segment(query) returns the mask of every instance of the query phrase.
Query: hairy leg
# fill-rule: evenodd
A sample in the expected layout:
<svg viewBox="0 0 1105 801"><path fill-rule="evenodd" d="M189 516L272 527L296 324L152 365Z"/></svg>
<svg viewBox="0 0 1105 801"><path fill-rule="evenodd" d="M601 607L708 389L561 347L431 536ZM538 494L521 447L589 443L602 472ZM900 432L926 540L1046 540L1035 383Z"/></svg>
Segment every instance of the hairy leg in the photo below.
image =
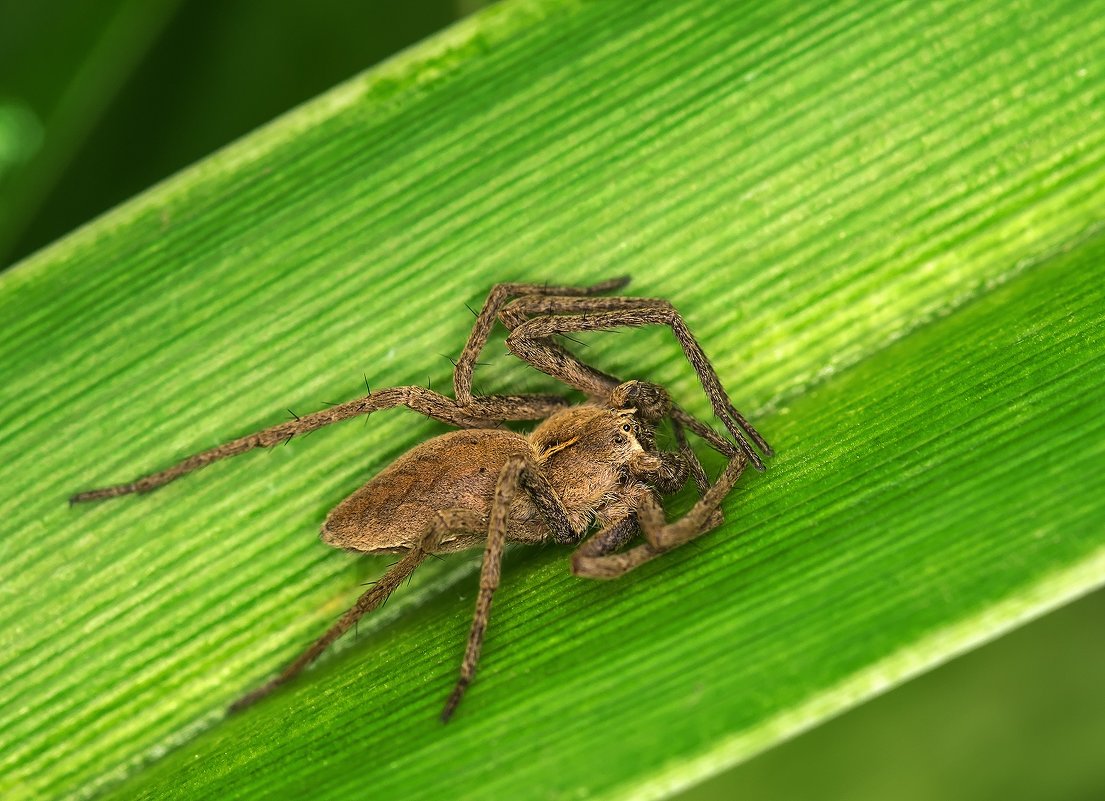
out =
<svg viewBox="0 0 1105 801"><path fill-rule="evenodd" d="M731 460L717 480L704 495L681 519L670 523L666 523L663 509L654 498L645 498L638 509L642 531L647 541L647 547L659 553L670 550L718 526L722 521L720 506L742 474L748 464L739 456Z"/></svg>
<svg viewBox="0 0 1105 801"><path fill-rule="evenodd" d="M449 720L474 677L490 616L493 595L500 583L502 557L509 531L511 505L519 491L527 493L544 516L558 541L577 540L582 533L572 531L566 512L548 482L537 467L523 457L513 457L504 466L498 475L488 526L488 536L482 563L479 592L458 680L441 714L443 723Z"/></svg>
<svg viewBox="0 0 1105 801"><path fill-rule="evenodd" d="M429 532L424 535L418 545L410 550L364 593L359 597L355 604L314 643L302 653L277 676L261 686L241 697L230 706L228 712L233 713L253 704L293 678L314 661L335 641L351 628L365 614L379 607L402 582L409 577L420 563L439 548L442 537L451 530L463 530L470 531L479 527L480 521L470 513L460 510L448 510L441 513Z"/></svg>
<svg viewBox="0 0 1105 801"><path fill-rule="evenodd" d="M538 343L530 343L533 357L521 356L524 361L595 398L606 398L621 384L620 379L602 372L585 363L550 337ZM622 307L622 301L628 301L632 305L667 302L648 299L620 298L556 298L546 303L544 298L525 296L505 305L500 313L500 319L509 330L513 331L536 316L563 313L568 314L584 305L599 311L615 311ZM743 451L718 434L708 425L702 422L675 404L671 404L669 418L680 423L726 457L731 458ZM767 445L757 433L757 442ZM773 454L769 447L764 451L768 456Z"/></svg>
<svg viewBox="0 0 1105 801"><path fill-rule="evenodd" d="M616 578L646 560L641 558L644 554L635 549L621 553L616 553L639 533L639 524L636 514L632 512L626 516L609 524L582 543L573 553L571 559L571 572L576 576L595 579Z"/></svg>
<svg viewBox="0 0 1105 801"><path fill-rule="evenodd" d="M733 405L704 352L683 319L670 303L661 299L612 297L606 298L578 297L524 297L504 308L501 315L512 332L507 339L507 348L536 368L582 391L592 394L610 393L612 378L582 363L553 341L554 336L586 331L606 330L622 326L633 327L664 325L671 329L698 378L717 415L723 422L748 460L761 471L764 465L752 447L749 437L767 457L773 453L766 441Z"/></svg>
<svg viewBox="0 0 1105 801"><path fill-rule="evenodd" d="M429 417L463 428L481 427L509 420L530 420L543 419L568 405L566 400L557 396L525 395L520 396L500 395L473 397L471 393L471 373L500 309L510 298L520 295L583 295L614 290L627 285L628 276L602 282L591 287L555 287L533 284L498 284L492 290L476 322L454 371L455 400L425 388L415 386L390 388L255 432L195 454L168 468L122 484L80 492L70 497L70 504L101 500L136 493L149 492L206 465L259 448L271 447L330 424L403 404Z"/></svg>
<svg viewBox="0 0 1105 801"><path fill-rule="evenodd" d="M476 319L466 344L455 365L454 376L454 395L460 404L467 404L472 400L471 383L472 373L480 354L485 346L496 319L504 305L513 298L523 296L589 296L622 288L630 282L628 275L604 281L589 287L550 286L546 284L500 283L493 287Z"/></svg>
<svg viewBox="0 0 1105 801"><path fill-rule="evenodd" d="M542 419L565 407L568 401L556 396L491 396L477 399L463 407L452 399L421 386L409 386L385 389L370 393L366 396L254 432L193 455L164 470L146 475L127 483L80 492L69 498L72 504L152 491L182 476L220 460L239 455L258 448L266 448L286 442L299 435L354 417L399 406L404 406L439 421L465 428L488 426L506 420Z"/></svg>
<svg viewBox="0 0 1105 801"><path fill-rule="evenodd" d="M701 498L708 491L710 484L704 468L697 455L691 447L687 439L684 428L684 423L673 415L671 419L674 434L679 450L695 483L697 490Z"/></svg>
<svg viewBox="0 0 1105 801"><path fill-rule="evenodd" d="M680 519L671 523L666 522L663 509L655 497L650 493L641 497L638 503L635 520L647 542L621 553L613 553L621 544L607 549L592 545L592 551L585 551L583 546L573 555L572 568L574 574L585 578L613 579L719 526L723 520L720 505L747 466L743 458L739 455L730 461L723 473L698 502ZM605 530L595 537L604 535Z"/></svg>

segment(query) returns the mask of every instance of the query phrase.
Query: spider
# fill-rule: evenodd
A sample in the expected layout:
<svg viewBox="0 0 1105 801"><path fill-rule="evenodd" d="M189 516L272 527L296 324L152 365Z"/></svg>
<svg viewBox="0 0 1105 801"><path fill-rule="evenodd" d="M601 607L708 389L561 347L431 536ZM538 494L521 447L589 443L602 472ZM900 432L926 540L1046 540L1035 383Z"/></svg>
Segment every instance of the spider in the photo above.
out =
<svg viewBox="0 0 1105 801"><path fill-rule="evenodd" d="M333 546L368 554L397 553L402 557L315 642L275 677L230 705L231 713L250 705L297 675L365 614L379 606L428 556L484 546L476 607L458 679L440 717L449 720L475 674L507 541L533 544L550 541L577 546L571 557L571 573L584 578L612 579L720 525L720 505L749 463L762 471L765 467L752 442L765 457L774 454L765 440L732 405L711 364L680 315L667 300L602 295L626 287L628 276L585 287L503 283L493 287L454 366L454 399L420 386L390 388L255 432L191 456L166 469L123 484L77 493L71 504L148 492L208 464L258 448L270 447L329 424L400 405L458 428L414 447L331 510L321 529L321 540ZM581 361L558 340L577 332L666 324L676 337L719 418L736 442L731 442L672 402L664 388L642 380L621 381ZM471 373L497 319L509 330L507 349L529 364L588 396L587 402L576 405L557 395L473 395ZM658 497L679 491L692 478L700 498L681 519L668 523ZM689 430L728 458L727 466L712 484L687 440ZM658 450L655 429L666 419L672 428L677 450ZM541 421L528 436L502 427L503 421ZM641 533L645 542L625 548Z"/></svg>

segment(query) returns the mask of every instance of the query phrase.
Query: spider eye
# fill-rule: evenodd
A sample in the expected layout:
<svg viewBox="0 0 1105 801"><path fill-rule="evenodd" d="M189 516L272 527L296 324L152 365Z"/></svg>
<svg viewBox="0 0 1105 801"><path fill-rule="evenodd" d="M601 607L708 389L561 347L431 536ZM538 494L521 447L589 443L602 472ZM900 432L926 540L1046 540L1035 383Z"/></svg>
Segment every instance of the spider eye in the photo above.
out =
<svg viewBox="0 0 1105 801"><path fill-rule="evenodd" d="M632 431L632 427L631 425L627 423L628 424L623 424L622 429L622 431L627 432L627 433Z"/></svg>

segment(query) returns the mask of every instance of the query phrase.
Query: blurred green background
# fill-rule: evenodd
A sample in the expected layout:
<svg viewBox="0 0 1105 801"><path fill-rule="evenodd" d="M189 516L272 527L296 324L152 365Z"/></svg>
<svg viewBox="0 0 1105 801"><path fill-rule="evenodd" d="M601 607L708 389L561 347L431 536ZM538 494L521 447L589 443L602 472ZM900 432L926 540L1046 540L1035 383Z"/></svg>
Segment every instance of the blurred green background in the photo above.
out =
<svg viewBox="0 0 1105 801"><path fill-rule="evenodd" d="M679 801L721 801L725 799L848 801L976 801L984 798L1011 801L1098 801L1105 797L1105 605L1105 592L1099 591L894 690L683 794Z"/></svg>
<svg viewBox="0 0 1105 801"><path fill-rule="evenodd" d="M487 4L479 0L408 0L404 3L319 0L312 2L225 3L214 0L56 0L40 3L0 0L0 266L7 266L131 196L357 72ZM1105 797L1105 596L1102 591L933 672L684 794L686 801L717 799L1047 799L1079 801Z"/></svg>
<svg viewBox="0 0 1105 801"><path fill-rule="evenodd" d="M219 0L0 0L0 265L7 266L108 209L291 108L488 3L484 0L422 0L350 2L346 0L223 2Z"/></svg>

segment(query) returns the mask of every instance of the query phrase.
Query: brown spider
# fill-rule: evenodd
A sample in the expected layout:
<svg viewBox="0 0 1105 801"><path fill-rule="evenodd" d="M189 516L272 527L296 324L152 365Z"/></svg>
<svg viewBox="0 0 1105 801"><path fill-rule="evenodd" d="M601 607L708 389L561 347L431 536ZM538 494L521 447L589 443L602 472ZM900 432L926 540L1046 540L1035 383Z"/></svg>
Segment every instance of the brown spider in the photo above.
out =
<svg viewBox="0 0 1105 801"><path fill-rule="evenodd" d="M590 578L612 579L721 524L721 504L749 461L762 471L764 466L746 436L768 457L772 449L731 403L710 363L677 311L664 299L595 296L624 287L630 279L619 278L584 288L508 283L493 287L453 371L455 400L420 386L390 388L241 437L190 457L169 468L124 484L77 493L69 501L75 503L147 492L210 463L260 447L269 447L335 422L401 405L462 429L435 437L405 453L329 513L320 536L329 545L365 553L398 553L404 555L326 633L277 676L232 704L231 712L246 707L298 674L366 613L376 608L427 556L485 546L476 608L458 681L441 715L447 721L473 678L500 575L500 564L505 542L578 544L570 563L574 575ZM717 414L736 441L735 445L671 402L663 387L641 381L622 382L583 363L554 338L576 332L657 324L670 326ZM473 396L470 376L497 318L510 330L506 346L524 361L589 396L589 402L574 406L558 395ZM727 466L712 486L685 436L688 429L730 459ZM690 476L701 498L680 520L668 524L658 497L680 490ZM655 427L669 419L679 450L663 452L655 447ZM543 420L526 436L500 427L503 421ZM646 542L622 550L640 532ZM600 529L584 540L594 525Z"/></svg>

